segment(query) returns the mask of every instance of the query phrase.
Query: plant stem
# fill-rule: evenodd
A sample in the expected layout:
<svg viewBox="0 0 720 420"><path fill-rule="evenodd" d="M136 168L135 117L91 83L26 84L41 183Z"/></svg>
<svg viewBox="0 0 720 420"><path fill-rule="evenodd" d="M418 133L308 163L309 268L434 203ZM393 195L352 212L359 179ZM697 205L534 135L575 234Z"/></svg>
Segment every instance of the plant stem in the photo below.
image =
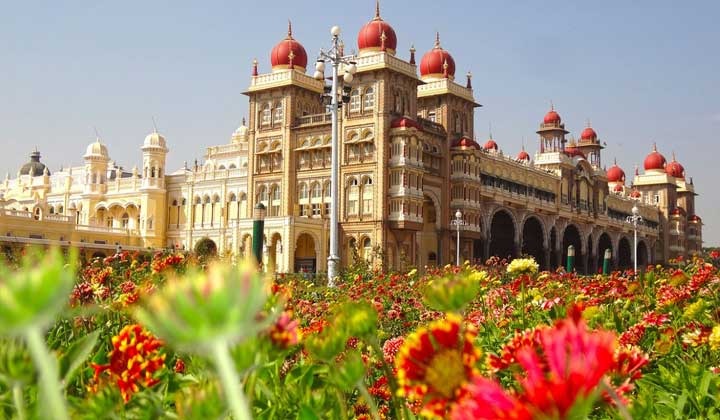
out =
<svg viewBox="0 0 720 420"><path fill-rule="evenodd" d="M373 420L380 420L380 418L376 404L372 397L361 380L356 386L364 400L366 401L370 409Z"/></svg>
<svg viewBox="0 0 720 420"><path fill-rule="evenodd" d="M342 420L346 420L348 419L347 414L347 406L345 401L345 397L342 392L339 388L336 388L336 390L335 395L339 405L341 413L340 412L341 418Z"/></svg>
<svg viewBox="0 0 720 420"><path fill-rule="evenodd" d="M246 399L240 385L240 381L229 353L226 343L222 340L218 340L212 344L210 348L215 366L221 382L225 395L227 403L230 408L235 420L250 420L252 419Z"/></svg>
<svg viewBox="0 0 720 420"><path fill-rule="evenodd" d="M17 414L19 420L24 420L27 418L22 390L22 385L17 382L13 384L13 396L14 404L16 408Z"/></svg>
<svg viewBox="0 0 720 420"><path fill-rule="evenodd" d="M40 384L39 382L41 405L46 408L46 412L52 414L53 418L59 420L63 420L68 419L67 408L61 392L62 388L58 378L58 369L57 362L50 353L45 343L41 329L35 325L26 329L24 333L24 337L39 375Z"/></svg>

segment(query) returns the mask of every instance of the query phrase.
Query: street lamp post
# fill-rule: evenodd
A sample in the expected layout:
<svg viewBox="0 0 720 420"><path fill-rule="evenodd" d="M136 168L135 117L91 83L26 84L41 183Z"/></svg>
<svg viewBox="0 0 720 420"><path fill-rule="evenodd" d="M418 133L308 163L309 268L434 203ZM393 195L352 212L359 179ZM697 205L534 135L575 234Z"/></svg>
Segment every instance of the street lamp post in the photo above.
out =
<svg viewBox="0 0 720 420"><path fill-rule="evenodd" d="M264 241L264 221L266 214L266 208L262 203L258 203L254 208L253 222L252 249L255 260L258 267L262 267L262 253Z"/></svg>
<svg viewBox="0 0 720 420"><path fill-rule="evenodd" d="M328 259L328 285L333 286L339 270L339 236L338 215L339 211L338 196L339 160L338 112L340 106L340 98L345 103L349 102L349 88L357 69L355 63L350 56L343 56L343 48L339 36L341 32L339 26L333 26L330 31L332 36L332 47L327 51L320 51L314 76L318 80L324 80L325 61L332 63L332 82L330 90L331 136L331 176L330 184L331 194L330 217L330 247ZM344 67L343 82L348 85L343 90L343 97L339 98L340 89L339 70L341 63ZM324 94L323 99L328 98Z"/></svg>
<svg viewBox="0 0 720 420"><path fill-rule="evenodd" d="M456 265L459 266L461 265L460 256L460 228L467 224L463 220L461 211L458 209L455 213L455 218L451 221L451 225L456 226L457 231L456 252Z"/></svg>
<svg viewBox="0 0 720 420"><path fill-rule="evenodd" d="M633 252L634 272L637 276L637 253L638 245L637 232L638 224L642 222L643 220L642 216L639 215L639 210L636 204L632 209L632 215L626 218L627 223L632 224L634 233L634 243Z"/></svg>

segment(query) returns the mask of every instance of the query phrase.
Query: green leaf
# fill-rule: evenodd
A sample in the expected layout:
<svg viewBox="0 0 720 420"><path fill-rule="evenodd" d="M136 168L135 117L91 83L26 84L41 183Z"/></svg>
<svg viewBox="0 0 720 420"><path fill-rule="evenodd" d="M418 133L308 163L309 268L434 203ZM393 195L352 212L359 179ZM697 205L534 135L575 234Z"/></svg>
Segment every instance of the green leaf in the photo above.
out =
<svg viewBox="0 0 720 420"><path fill-rule="evenodd" d="M59 359L59 371L63 386L64 388L71 381L77 369L82 365L92 352L98 340L100 333L100 329L73 342L64 354Z"/></svg>
<svg viewBox="0 0 720 420"><path fill-rule="evenodd" d="M312 410L312 408L307 405L303 404L300 408L300 409L298 413L298 420L319 420L319 418L316 413Z"/></svg>

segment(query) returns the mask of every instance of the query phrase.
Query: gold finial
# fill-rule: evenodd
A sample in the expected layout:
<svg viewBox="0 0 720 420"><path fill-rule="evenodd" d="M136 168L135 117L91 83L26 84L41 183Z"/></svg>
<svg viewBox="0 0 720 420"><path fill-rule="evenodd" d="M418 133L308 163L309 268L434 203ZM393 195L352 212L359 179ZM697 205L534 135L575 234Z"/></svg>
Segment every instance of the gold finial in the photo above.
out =
<svg viewBox="0 0 720 420"><path fill-rule="evenodd" d="M435 41L434 48L440 48L440 38L439 31L436 31L436 37Z"/></svg>
<svg viewBox="0 0 720 420"><path fill-rule="evenodd" d="M676 159L675 153L676 152L672 151L672 160L673 162L677 160Z"/></svg>
<svg viewBox="0 0 720 420"><path fill-rule="evenodd" d="M587 127L591 127L591 123L590 118L587 118L586 123Z"/></svg>
<svg viewBox="0 0 720 420"><path fill-rule="evenodd" d="M653 152L657 152L657 149L656 142L653 142Z"/></svg>
<svg viewBox="0 0 720 420"><path fill-rule="evenodd" d="M615 156L614 159L614 165L617 166L617 160Z"/></svg>
<svg viewBox="0 0 720 420"><path fill-rule="evenodd" d="M550 100L551 107L551 111L554 111L554 104L552 100Z"/></svg>
<svg viewBox="0 0 720 420"><path fill-rule="evenodd" d="M152 120L154 132L156 135L158 132L155 118L154 117L154 116L151 117Z"/></svg>
<svg viewBox="0 0 720 420"><path fill-rule="evenodd" d="M493 140L492 130L492 126L491 122L488 122L489 128L489 139Z"/></svg>
<svg viewBox="0 0 720 420"><path fill-rule="evenodd" d="M245 126L246 124L246 120L244 116L242 119L242 125Z"/></svg>
<svg viewBox="0 0 720 420"><path fill-rule="evenodd" d="M380 4L379 0L376 0L375 18L377 20L381 19L380 14Z"/></svg>
<svg viewBox="0 0 720 420"><path fill-rule="evenodd" d="M291 21L292 20L288 19L288 30L287 35L288 39L292 39L292 26Z"/></svg>

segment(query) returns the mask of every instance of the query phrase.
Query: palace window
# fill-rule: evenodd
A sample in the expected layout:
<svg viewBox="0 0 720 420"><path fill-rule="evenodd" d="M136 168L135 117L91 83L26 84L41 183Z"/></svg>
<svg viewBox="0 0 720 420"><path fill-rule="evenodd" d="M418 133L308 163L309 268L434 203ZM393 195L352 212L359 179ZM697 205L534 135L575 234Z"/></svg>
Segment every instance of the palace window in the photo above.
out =
<svg viewBox="0 0 720 420"><path fill-rule="evenodd" d="M358 182L356 178L352 178L349 183L348 187L348 191L347 198L348 196L347 211L347 215L358 215L358 207L359 191Z"/></svg>
<svg viewBox="0 0 720 420"><path fill-rule="evenodd" d="M428 113L428 118L427 118L429 121L436 122L436 112L434 111L432 111Z"/></svg>
<svg viewBox="0 0 720 420"><path fill-rule="evenodd" d="M271 109L270 104L265 104L262 109L261 114L261 125L264 126L269 126L271 122Z"/></svg>
<svg viewBox="0 0 720 420"><path fill-rule="evenodd" d="M284 115L283 112L282 102L277 102L275 105L273 113L273 124L278 125L282 124Z"/></svg>
<svg viewBox="0 0 720 420"><path fill-rule="evenodd" d="M360 94L358 89L354 89L351 93L350 98L349 111L352 113L360 112L361 108L361 101Z"/></svg>
<svg viewBox="0 0 720 420"><path fill-rule="evenodd" d="M128 213L124 213L122 216L121 220L121 224L122 228L127 229L129 226L129 217Z"/></svg>
<svg viewBox="0 0 720 420"><path fill-rule="evenodd" d="M364 105L363 103L364 110L372 110L374 107L375 100L374 93L374 89L372 87L365 89L364 96Z"/></svg>
<svg viewBox="0 0 720 420"><path fill-rule="evenodd" d="M372 206L373 188L372 179L368 177L364 179L363 183L362 200L363 204L362 213L365 214L372 214Z"/></svg>
<svg viewBox="0 0 720 420"><path fill-rule="evenodd" d="M299 199L307 199L308 197L308 191L307 184L303 183L301 183L298 190L298 195Z"/></svg>

